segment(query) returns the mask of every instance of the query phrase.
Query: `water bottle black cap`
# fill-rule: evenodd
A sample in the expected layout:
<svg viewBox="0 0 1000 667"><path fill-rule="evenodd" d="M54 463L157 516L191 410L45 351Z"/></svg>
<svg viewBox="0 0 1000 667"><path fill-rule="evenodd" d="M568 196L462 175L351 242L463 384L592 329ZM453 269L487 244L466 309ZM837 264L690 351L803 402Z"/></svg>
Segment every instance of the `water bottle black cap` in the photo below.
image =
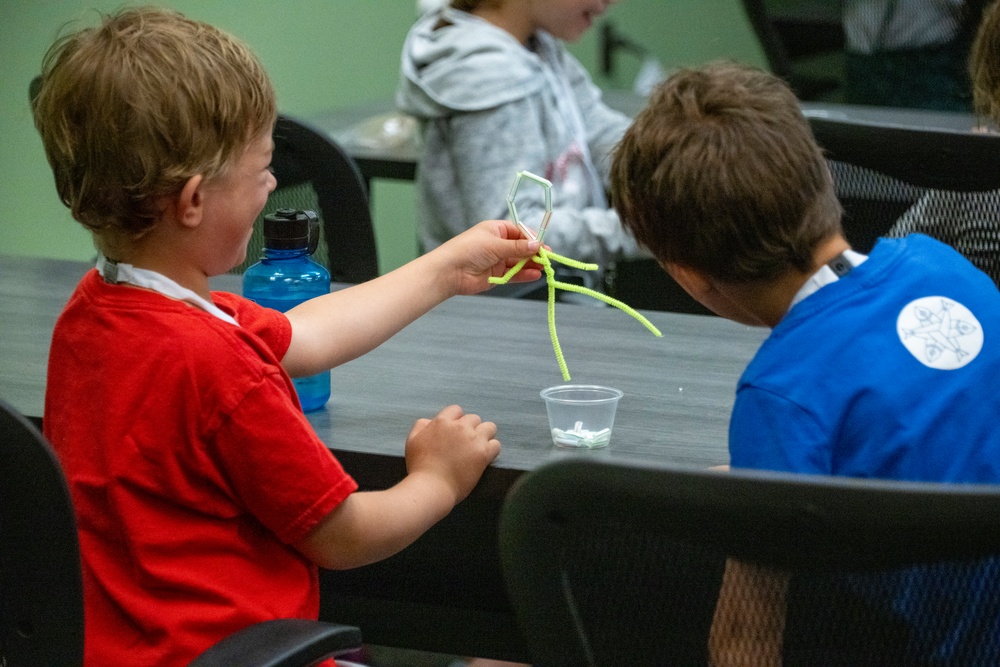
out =
<svg viewBox="0 0 1000 667"><path fill-rule="evenodd" d="M272 249L283 250L307 249L310 253L315 249L318 238L318 218L314 211L306 211L287 208L280 208L264 217L263 228L264 246Z"/></svg>

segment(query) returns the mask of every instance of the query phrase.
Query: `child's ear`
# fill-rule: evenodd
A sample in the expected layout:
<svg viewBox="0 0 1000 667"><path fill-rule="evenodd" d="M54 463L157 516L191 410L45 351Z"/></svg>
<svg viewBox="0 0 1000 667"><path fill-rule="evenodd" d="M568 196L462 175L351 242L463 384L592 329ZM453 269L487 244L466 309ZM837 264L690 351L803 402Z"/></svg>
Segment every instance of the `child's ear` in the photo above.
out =
<svg viewBox="0 0 1000 667"><path fill-rule="evenodd" d="M183 226L191 228L197 227L201 222L204 212L204 194L202 188L204 181L202 174L198 174L188 179L175 201L177 221Z"/></svg>
<svg viewBox="0 0 1000 667"><path fill-rule="evenodd" d="M668 274L690 295L695 299L700 301L703 296L712 290L713 287L711 282L701 271L694 269L682 264L672 263L662 263L661 265Z"/></svg>

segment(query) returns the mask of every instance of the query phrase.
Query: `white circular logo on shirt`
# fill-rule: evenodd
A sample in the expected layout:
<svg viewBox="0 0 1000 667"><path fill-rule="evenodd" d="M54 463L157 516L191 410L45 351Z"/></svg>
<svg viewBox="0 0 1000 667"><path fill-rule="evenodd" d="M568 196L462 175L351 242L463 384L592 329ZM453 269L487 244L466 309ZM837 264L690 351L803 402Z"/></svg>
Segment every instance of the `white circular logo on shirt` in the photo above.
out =
<svg viewBox="0 0 1000 667"><path fill-rule="evenodd" d="M957 369L971 362L980 353L984 338L981 324L971 311L962 304L948 298L939 296L930 296L911 301L901 311L897 319L897 329L901 342L914 357L927 367L943 370Z"/></svg>

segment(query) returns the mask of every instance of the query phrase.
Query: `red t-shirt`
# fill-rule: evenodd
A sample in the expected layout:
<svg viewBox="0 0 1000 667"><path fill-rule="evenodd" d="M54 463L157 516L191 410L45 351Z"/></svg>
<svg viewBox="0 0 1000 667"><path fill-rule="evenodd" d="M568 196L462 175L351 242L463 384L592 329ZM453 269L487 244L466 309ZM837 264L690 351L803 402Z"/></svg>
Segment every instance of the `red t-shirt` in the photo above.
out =
<svg viewBox="0 0 1000 667"><path fill-rule="evenodd" d="M49 362L44 428L64 467L77 513L83 566L85 613L85 663L88 667L185 665L214 642L251 623L274 618L318 617L318 569L291 546L358 487L316 435L300 411L291 381L279 364L292 338L288 318L230 293L213 293L213 302L240 322L239 328L193 306L144 289L108 284L93 270L82 279L55 326Z"/></svg>

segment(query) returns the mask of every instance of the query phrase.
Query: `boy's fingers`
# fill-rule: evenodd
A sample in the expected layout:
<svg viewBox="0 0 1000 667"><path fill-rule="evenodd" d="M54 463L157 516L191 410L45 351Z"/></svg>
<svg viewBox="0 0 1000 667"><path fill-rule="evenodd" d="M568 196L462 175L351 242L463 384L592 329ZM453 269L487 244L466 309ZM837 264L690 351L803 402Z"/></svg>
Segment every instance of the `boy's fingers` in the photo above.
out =
<svg viewBox="0 0 1000 667"><path fill-rule="evenodd" d="M486 434L487 438L491 440L494 439L498 429L497 425L493 422L489 421L484 421L477 427Z"/></svg>
<svg viewBox="0 0 1000 667"><path fill-rule="evenodd" d="M450 419L454 420L463 417L463 409L457 405L450 405L443 409L438 413L438 417L446 419Z"/></svg>

